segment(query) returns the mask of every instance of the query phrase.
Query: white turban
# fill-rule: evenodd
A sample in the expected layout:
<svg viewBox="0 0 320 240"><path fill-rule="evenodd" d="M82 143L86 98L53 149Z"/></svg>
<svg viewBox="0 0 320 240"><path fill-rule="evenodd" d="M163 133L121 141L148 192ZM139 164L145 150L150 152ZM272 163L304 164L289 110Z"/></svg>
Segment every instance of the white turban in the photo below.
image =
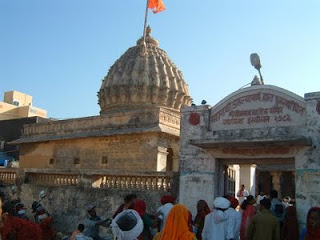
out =
<svg viewBox="0 0 320 240"><path fill-rule="evenodd" d="M142 233L144 227L143 222L140 216L135 210L129 209L118 214L113 220L111 224L114 239L121 240L136 240L138 236ZM128 231L124 231L121 229L117 223L118 220L125 215L127 214L129 213L133 214L137 221L136 225L130 230Z"/></svg>
<svg viewBox="0 0 320 240"><path fill-rule="evenodd" d="M214 205L215 208L227 209L229 208L231 204L230 201L223 197L217 197L214 201L213 205Z"/></svg>

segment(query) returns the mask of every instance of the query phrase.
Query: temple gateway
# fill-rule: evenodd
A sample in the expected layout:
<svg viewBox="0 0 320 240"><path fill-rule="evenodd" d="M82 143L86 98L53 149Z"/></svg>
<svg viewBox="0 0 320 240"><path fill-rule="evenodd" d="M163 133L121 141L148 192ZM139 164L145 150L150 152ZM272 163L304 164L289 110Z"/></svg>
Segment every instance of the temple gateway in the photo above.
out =
<svg viewBox="0 0 320 240"><path fill-rule="evenodd" d="M27 207L31 205L42 189L48 192L44 203L52 214L60 231L69 232L74 231L74 223L82 221L85 217L84 206L89 203L94 204L103 211L106 217L110 217L121 203L124 196L132 191L146 200L149 212L154 212L160 204L160 197L169 192L176 197L195 214L197 200L204 199L212 206L215 196L234 195L243 183L253 196L262 191L266 193L275 188L282 197L289 196L296 199L300 223L304 224L307 211L311 206L320 205L320 190L319 186L320 164L320 92L305 94L304 98L276 86L264 85L256 85L238 90L228 96L213 107L207 105L191 106L192 100L182 74L164 51L158 47L159 42L151 36L151 29L148 29L145 46L140 38L136 45L128 49L111 67L98 92L100 115L89 117L25 125L21 137L12 143L20 147L20 169L5 169L0 171L0 180L6 184L17 184L18 194Z"/></svg>
<svg viewBox="0 0 320 240"><path fill-rule="evenodd" d="M268 194L271 189L277 190L281 197L289 196L296 199L297 207L300 223L305 223L306 215L309 208L320 204L320 190L319 186L320 166L320 92L305 94L304 98L279 87L268 85L256 85L241 89L231 94L212 107L207 105L186 107L182 109L181 123L179 167L180 174L179 201L192 208L199 199L207 199L211 204L216 196L234 195L243 183L251 194L255 196L260 192Z"/></svg>

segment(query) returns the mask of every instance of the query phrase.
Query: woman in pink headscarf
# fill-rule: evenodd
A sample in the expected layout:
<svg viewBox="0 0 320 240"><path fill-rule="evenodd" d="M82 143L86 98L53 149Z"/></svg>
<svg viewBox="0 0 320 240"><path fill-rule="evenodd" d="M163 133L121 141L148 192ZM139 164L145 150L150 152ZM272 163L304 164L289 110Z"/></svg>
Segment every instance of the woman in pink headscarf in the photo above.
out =
<svg viewBox="0 0 320 240"><path fill-rule="evenodd" d="M250 196L248 196L246 200L245 199L241 206L242 214L242 219L240 231L240 239L243 240L247 240L247 230L249 225L252 218L256 213L256 208L252 205L256 202L251 194Z"/></svg>
<svg viewBox="0 0 320 240"><path fill-rule="evenodd" d="M152 220L146 212L146 204L143 200L139 200L135 202L134 206L134 210L138 212L143 222L144 226L143 232L142 232L138 238L138 240L151 240L152 238L150 230L150 228L152 228L154 224L153 220Z"/></svg>

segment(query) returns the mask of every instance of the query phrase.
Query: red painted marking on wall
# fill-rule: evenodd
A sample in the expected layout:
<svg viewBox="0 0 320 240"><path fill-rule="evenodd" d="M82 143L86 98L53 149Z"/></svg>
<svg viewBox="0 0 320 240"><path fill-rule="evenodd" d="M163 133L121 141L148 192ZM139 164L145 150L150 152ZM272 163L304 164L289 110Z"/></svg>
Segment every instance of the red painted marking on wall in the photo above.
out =
<svg viewBox="0 0 320 240"><path fill-rule="evenodd" d="M191 113L189 117L189 121L191 125L195 125L194 126L199 124L200 122L200 115L197 113Z"/></svg>

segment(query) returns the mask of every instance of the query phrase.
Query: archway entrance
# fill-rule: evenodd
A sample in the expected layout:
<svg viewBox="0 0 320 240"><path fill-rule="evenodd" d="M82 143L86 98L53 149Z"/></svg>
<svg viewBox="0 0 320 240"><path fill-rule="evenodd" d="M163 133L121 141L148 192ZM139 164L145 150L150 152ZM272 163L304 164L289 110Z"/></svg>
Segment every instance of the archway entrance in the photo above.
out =
<svg viewBox="0 0 320 240"><path fill-rule="evenodd" d="M279 198L290 197L293 201L295 198L295 173L294 158L263 158L259 159L255 158L250 159L240 158L235 159L231 158L227 158L223 159L218 159L219 170L217 173L216 189L217 189L216 195L221 196L228 195L236 197L237 193L243 183L249 192L249 193L255 197L260 193L264 195L268 195L272 189L277 190Z"/></svg>

